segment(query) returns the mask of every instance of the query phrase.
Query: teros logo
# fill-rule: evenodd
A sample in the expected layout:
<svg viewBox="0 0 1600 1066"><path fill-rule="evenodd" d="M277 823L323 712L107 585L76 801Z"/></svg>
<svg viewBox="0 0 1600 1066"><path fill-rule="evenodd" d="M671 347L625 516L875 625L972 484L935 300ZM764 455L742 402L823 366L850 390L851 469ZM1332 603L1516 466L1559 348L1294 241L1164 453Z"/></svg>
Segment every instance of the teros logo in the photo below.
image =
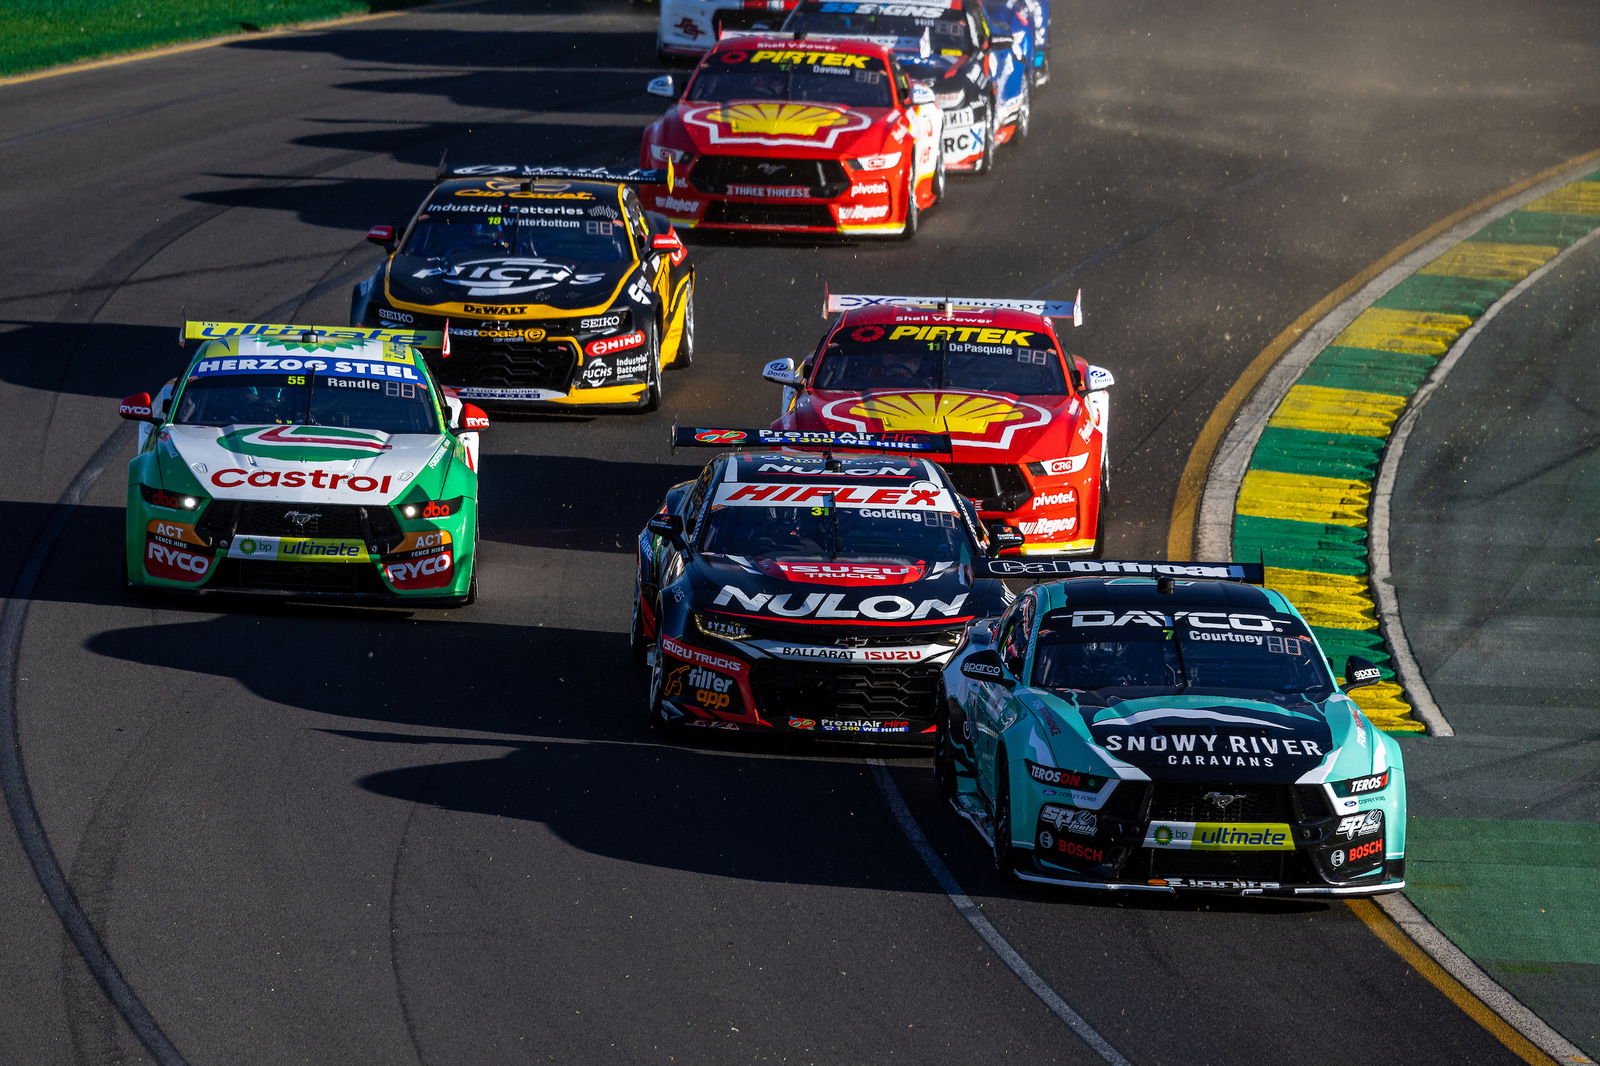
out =
<svg viewBox="0 0 1600 1066"><path fill-rule="evenodd" d="M951 434L964 447L1008 449L1016 431L1046 425L1050 415L1045 409L1023 402L982 393L945 391L941 392L882 392L834 401L823 408L823 416L865 432L907 431Z"/></svg>
<svg viewBox="0 0 1600 1066"><path fill-rule="evenodd" d="M683 114L683 121L706 130L713 143L749 143L773 146L832 147L842 134L863 129L870 125L870 119L865 115L839 107L812 103L784 102L745 102L714 105L687 111Z"/></svg>
<svg viewBox="0 0 1600 1066"><path fill-rule="evenodd" d="M391 448L385 435L377 432L308 425L275 425L269 427L237 430L219 437L218 444L229 451L239 454L291 460L345 460L378 454Z"/></svg>

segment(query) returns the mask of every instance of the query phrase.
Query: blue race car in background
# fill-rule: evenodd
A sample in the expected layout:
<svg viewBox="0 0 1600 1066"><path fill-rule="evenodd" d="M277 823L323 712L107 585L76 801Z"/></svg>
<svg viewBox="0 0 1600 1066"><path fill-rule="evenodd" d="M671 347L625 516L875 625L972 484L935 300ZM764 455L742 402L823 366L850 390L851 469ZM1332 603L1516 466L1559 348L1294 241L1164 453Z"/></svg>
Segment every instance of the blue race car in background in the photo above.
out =
<svg viewBox="0 0 1600 1066"><path fill-rule="evenodd" d="M984 0L985 12L994 31L1012 36L1014 63L1020 65L1028 74L1032 89L1041 86L1049 80L1048 49L1048 0ZM1002 88L1002 97L1017 95L1022 90L1014 88ZM997 73L997 79L1004 84L1010 73L1003 70ZM1017 136L1025 136L1025 129Z"/></svg>
<svg viewBox="0 0 1600 1066"><path fill-rule="evenodd" d="M1026 590L997 618L973 623L945 669L934 764L936 792L988 840L998 870L1025 880L1085 888L1168 892L1191 890L1272 896L1363 896L1403 889L1406 825L1405 775L1399 746L1366 718L1344 690L1379 680L1378 668L1351 656L1341 688L1304 619L1281 594L1259 586L1264 568L1240 564L991 559L985 566L991 576L1068 577Z"/></svg>

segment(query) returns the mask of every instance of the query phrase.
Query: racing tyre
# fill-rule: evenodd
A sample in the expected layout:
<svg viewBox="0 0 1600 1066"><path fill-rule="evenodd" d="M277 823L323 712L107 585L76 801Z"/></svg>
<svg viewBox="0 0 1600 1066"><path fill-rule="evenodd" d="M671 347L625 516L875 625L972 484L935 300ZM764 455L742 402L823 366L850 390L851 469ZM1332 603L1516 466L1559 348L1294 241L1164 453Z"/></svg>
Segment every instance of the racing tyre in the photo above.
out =
<svg viewBox="0 0 1600 1066"><path fill-rule="evenodd" d="M636 586L630 620L629 641L630 655L635 662L642 665L648 661L648 653L650 645L643 633L643 625L640 608L640 594Z"/></svg>
<svg viewBox="0 0 1600 1066"><path fill-rule="evenodd" d="M942 150L935 153L936 157L936 162L932 185L933 189L933 203L941 203L944 197L946 186L946 174L944 156Z"/></svg>
<svg viewBox="0 0 1600 1066"><path fill-rule="evenodd" d="M691 279L686 299L683 324L678 351L670 367L675 370L689 367L693 363L695 339L694 334L694 283Z"/></svg>
<svg viewBox="0 0 1600 1066"><path fill-rule="evenodd" d="M1014 127L1011 139L1013 143L1021 142L1026 139L1031 127L1031 106L1032 86L1028 80L1024 78L1023 91L1023 99L1017 116L1014 122Z"/></svg>
<svg viewBox="0 0 1600 1066"><path fill-rule="evenodd" d="M920 214L915 195L915 181L914 174L908 174L906 185L906 208L905 221L902 229L897 236L901 240L909 240L914 236L919 226Z"/></svg>
<svg viewBox="0 0 1600 1066"><path fill-rule="evenodd" d="M992 857L995 870L1008 880L1016 874L1018 861L1017 852L1011 842L1012 830L1012 815L1009 796L1009 773L1007 761L1002 754L996 763L996 794L992 825Z"/></svg>
<svg viewBox="0 0 1600 1066"><path fill-rule="evenodd" d="M660 695L664 686L664 673L663 656L658 652L651 665L647 699L648 703L648 714L651 727L662 737L669 738L675 736L678 730L664 715Z"/></svg>
<svg viewBox="0 0 1600 1066"><path fill-rule="evenodd" d="M1096 511L1095 542L1090 554L1090 558L1103 558L1104 539L1111 498L1109 487L1109 463L1103 459Z"/></svg>
<svg viewBox="0 0 1600 1066"><path fill-rule="evenodd" d="M950 717L946 704L947 698L941 685L939 695L940 709L933 759L934 786L936 798L941 802L954 805L958 791L955 757L950 731Z"/></svg>
<svg viewBox="0 0 1600 1066"><path fill-rule="evenodd" d="M644 412L653 412L659 409L662 398L662 358L659 329L653 326L647 328L646 348L652 353L648 376L647 388L641 407Z"/></svg>

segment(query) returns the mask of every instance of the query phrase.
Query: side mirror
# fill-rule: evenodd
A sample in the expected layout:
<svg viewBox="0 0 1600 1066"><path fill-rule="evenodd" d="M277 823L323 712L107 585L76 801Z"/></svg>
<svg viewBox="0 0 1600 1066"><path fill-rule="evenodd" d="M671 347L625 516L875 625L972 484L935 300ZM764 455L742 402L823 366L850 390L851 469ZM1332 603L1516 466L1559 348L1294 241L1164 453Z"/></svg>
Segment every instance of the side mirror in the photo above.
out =
<svg viewBox="0 0 1600 1066"><path fill-rule="evenodd" d="M665 538L679 547L683 546L684 521L682 515L667 513L654 515L648 522L646 528L650 533Z"/></svg>
<svg viewBox="0 0 1600 1066"><path fill-rule="evenodd" d="M393 251L397 239L396 228L391 225L376 225L369 229L366 236L367 241L379 245L387 251Z"/></svg>
<svg viewBox="0 0 1600 1066"><path fill-rule="evenodd" d="M920 82L912 82L910 96L910 103L914 106L931 105L937 103L935 91L927 84Z"/></svg>
<svg viewBox="0 0 1600 1066"><path fill-rule="evenodd" d="M1363 657L1351 656L1347 659L1344 674L1346 679L1343 688L1347 691L1351 689L1375 684L1381 680L1381 671L1376 665Z"/></svg>
<svg viewBox="0 0 1600 1066"><path fill-rule="evenodd" d="M796 372L793 360L785 358L769 362L763 368L762 375L765 380L791 388L799 389L804 387L804 379Z"/></svg>
<svg viewBox="0 0 1600 1066"><path fill-rule="evenodd" d="M646 90L647 94L668 99L675 100L680 96L677 85L673 75L662 75L650 81L647 85Z"/></svg>
<svg viewBox="0 0 1600 1066"><path fill-rule="evenodd" d="M1014 687L1016 681L1004 670L999 653L991 648L970 653L961 663L960 672L964 677L977 681L998 684L1008 689Z"/></svg>
<svg viewBox="0 0 1600 1066"><path fill-rule="evenodd" d="M1015 525L1000 523L986 524L990 537L992 554L997 554L1002 551L1021 548L1025 542L1025 536Z"/></svg>
<svg viewBox="0 0 1600 1066"><path fill-rule="evenodd" d="M652 250L666 253L674 265L680 264L687 255L687 250L681 239L676 233L675 229L669 229L668 233L652 235L650 242Z"/></svg>
<svg viewBox="0 0 1600 1066"><path fill-rule="evenodd" d="M486 413L476 405L469 403L462 403L460 412L455 421L455 428L460 432L479 432L488 428L490 423Z"/></svg>
<svg viewBox="0 0 1600 1066"><path fill-rule="evenodd" d="M148 392L131 395L122 400L119 406L119 415L126 420L153 423L159 423L160 419L155 412L152 398Z"/></svg>
<svg viewBox="0 0 1600 1066"><path fill-rule="evenodd" d="M1096 392L1108 389L1114 384L1115 380L1113 375L1110 371L1098 366L1090 365L1087 369L1087 381L1086 392Z"/></svg>

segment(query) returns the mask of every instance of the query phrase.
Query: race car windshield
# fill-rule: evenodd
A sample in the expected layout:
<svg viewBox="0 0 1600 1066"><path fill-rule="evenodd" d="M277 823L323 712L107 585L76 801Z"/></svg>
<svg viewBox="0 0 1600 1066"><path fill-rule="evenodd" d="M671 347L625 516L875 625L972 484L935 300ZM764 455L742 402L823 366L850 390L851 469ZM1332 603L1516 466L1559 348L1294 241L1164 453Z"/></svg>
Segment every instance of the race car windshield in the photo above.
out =
<svg viewBox="0 0 1600 1066"><path fill-rule="evenodd" d="M775 556L838 559L842 558L934 562L971 562L972 553L963 522L955 512L901 510L893 508L820 507L763 507L715 505L710 509L700 535L700 550L707 553L750 558Z"/></svg>
<svg viewBox="0 0 1600 1066"><path fill-rule="evenodd" d="M1281 614L1233 616L1223 613L1200 615L1202 624L1166 619L1156 611L1108 611L1052 613L1042 621L1035 654L1034 683L1040 687L1091 691L1118 690L1124 696L1186 692L1229 693L1249 692L1274 697L1302 696L1319 701L1331 694L1333 685L1319 652L1301 622ZM1263 626L1259 631L1233 628L1228 621L1236 616L1249 626Z"/></svg>
<svg viewBox="0 0 1600 1066"><path fill-rule="evenodd" d="M684 97L690 102L785 101L828 103L857 107L888 109L893 106L889 76L882 61L872 56L828 55L832 58L852 61L849 65L797 62L751 62L702 67ZM755 57L773 53L755 52Z"/></svg>
<svg viewBox="0 0 1600 1066"><path fill-rule="evenodd" d="M1020 330L935 327L862 326L844 332L844 337L826 348L811 387L821 390L860 391L876 389L918 387L965 389L1023 395L1068 395L1061 357L1044 333Z"/></svg>
<svg viewBox="0 0 1600 1066"><path fill-rule="evenodd" d="M308 425L373 430L389 433L434 433L439 431L433 401L425 384L321 373L315 374L231 374L190 378L180 396L174 421L181 424L217 426L238 425Z"/></svg>
<svg viewBox="0 0 1600 1066"><path fill-rule="evenodd" d="M790 14L783 27L785 33L796 31L803 35L839 35L890 36L898 38L919 38L927 31L933 53L971 51L976 43L967 19L961 11L940 5L915 5L871 2L854 3L829 0L825 3L803 5Z"/></svg>
<svg viewBox="0 0 1600 1066"><path fill-rule="evenodd" d="M630 261L633 256L625 225L614 217L619 214L617 208L600 203L570 208L529 208L520 213L517 204L467 214L429 210L418 216L400 250L401 255L452 262L499 258L549 259L590 263L612 263Z"/></svg>

